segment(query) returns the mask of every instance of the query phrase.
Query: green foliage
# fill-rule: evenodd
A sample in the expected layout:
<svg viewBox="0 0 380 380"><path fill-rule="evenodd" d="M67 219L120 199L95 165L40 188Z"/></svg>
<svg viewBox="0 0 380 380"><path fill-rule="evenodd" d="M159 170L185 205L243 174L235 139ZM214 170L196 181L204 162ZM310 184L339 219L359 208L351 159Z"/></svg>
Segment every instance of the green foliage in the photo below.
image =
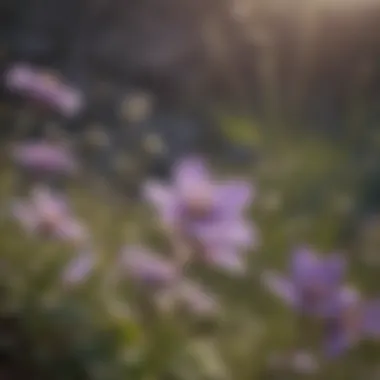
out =
<svg viewBox="0 0 380 380"><path fill-rule="evenodd" d="M364 344L348 354L347 359L325 364L318 374L301 376L283 368L272 368L268 360L275 354L291 351L308 338L296 336L298 323L293 314L263 289L257 281L257 276L263 268L278 268L285 271L289 252L295 244L308 242L324 252L342 248L352 262L352 276L361 286L365 294L378 292L377 269L366 261L366 251L380 249L358 234L349 234L353 227L358 231L362 228L362 214L358 211L362 177L359 162L353 162L351 147L339 145L320 137L299 135L277 136L270 130L254 126L254 135L242 131L249 128L249 122L226 119L239 140L250 140L254 149L260 150L260 159L248 174L258 187L252 215L259 228L261 244L259 249L250 256L250 271L246 279L232 280L217 273L197 273L221 298L225 308L219 321L197 321L185 315L162 315L155 312L152 305L141 305L141 295L129 284L118 285L111 279L115 251L124 243L145 239L164 250L165 246L159 239L154 220L142 205L112 205L90 194L88 189L74 188L70 190L78 213L89 225L96 239L96 245L102 256L99 271L87 282L72 288L62 284L62 271L72 255L69 247L28 237L10 220L5 217L1 220L0 235L2 243L0 277L2 316L16 316L18 330L11 337L14 341L20 333L30 350L16 349L12 354L18 363L33 362L33 379L146 380L217 380L292 379L300 378L346 380L362 378L376 380L380 351L376 345ZM5 209L11 195L11 176L6 167L2 173L1 198ZM3 336L0 322L0 341Z"/></svg>

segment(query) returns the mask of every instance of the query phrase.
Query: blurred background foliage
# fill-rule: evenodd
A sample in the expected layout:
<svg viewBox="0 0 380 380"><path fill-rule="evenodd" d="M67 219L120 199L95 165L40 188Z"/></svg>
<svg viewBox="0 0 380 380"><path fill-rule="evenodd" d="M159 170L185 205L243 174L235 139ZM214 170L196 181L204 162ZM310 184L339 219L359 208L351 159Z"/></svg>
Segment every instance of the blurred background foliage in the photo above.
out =
<svg viewBox="0 0 380 380"><path fill-rule="evenodd" d="M34 1L29 4L35 10L33 26L19 20L29 9L22 3L3 3L5 32L0 32L3 43L0 65L5 68L16 57L40 63L25 47L34 43L13 39L23 24L27 35L47 32L46 20L57 21L53 36L60 36L61 55L50 52L51 61L41 61L59 70L85 92L90 106L82 116L70 121L12 97L4 90L0 114L2 132L0 193L2 203L0 225L1 252L0 379L203 380L331 379L335 380L380 379L380 346L365 342L338 360L323 363L319 372L309 374L294 370L287 355L311 341L318 328L310 325L310 336L299 336L299 322L295 315L260 286L257 275L265 268L286 269L290 251L299 243L309 243L322 252L342 251L350 260L350 279L367 295L380 294L380 165L379 99L380 79L380 3L376 1L264 1L256 0L172 2L163 0L158 11L151 0L129 5L120 13L122 2L106 1L107 12L90 27L80 18L78 47L67 32L67 19L57 16L63 8L69 16L85 8L85 2L69 3L73 10L57 0L48 8ZM112 263L115 253L124 243L142 240L164 251L166 246L157 236L150 213L138 196L138 185L151 175L161 175L175 160L195 147L205 152L217 171L226 174L237 173L252 179L257 191L251 214L260 232L261 246L249 256L249 276L236 280L211 270L194 273L222 299L223 313L219 320L198 320L185 315L161 315L140 304L140 295L128 284L120 288L113 281ZM72 255L69 247L28 237L9 217L9 204L14 195L18 175L8 157L9 144L33 135L44 135L53 124L80 153L86 169L66 186L77 212L90 227L101 255L100 265L88 281L74 288L61 285L62 269ZM133 132L134 122L115 115L121 98L137 89L153 94L156 105L148 122L139 123L139 135ZM165 159L158 158L143 146L151 134L159 135L166 147ZM98 144L92 155L84 132L98 126L110 143ZM127 154L132 163L115 170L115 155ZM83 25L100 31L95 39ZM89 39L96 47L92 51L84 47ZM100 96L99 85L111 88Z"/></svg>

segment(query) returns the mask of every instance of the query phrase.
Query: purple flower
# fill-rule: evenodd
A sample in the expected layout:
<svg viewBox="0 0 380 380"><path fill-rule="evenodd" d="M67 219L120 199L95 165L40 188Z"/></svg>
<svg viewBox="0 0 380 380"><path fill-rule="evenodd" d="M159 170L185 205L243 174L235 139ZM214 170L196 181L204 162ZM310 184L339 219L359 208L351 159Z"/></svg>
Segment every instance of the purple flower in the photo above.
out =
<svg viewBox="0 0 380 380"><path fill-rule="evenodd" d="M76 90L61 82L56 76L43 71L44 70L38 70L28 65L22 64L18 64L12 66L8 71L6 75L6 83L9 89L28 97L42 102L57 110L67 117L73 116L79 112L83 104L83 100L81 94Z"/></svg>
<svg viewBox="0 0 380 380"><path fill-rule="evenodd" d="M340 255L334 255L324 258L317 255L308 248L300 248L293 253L290 268L290 277L285 277L272 272L265 272L262 278L265 286L303 314L319 316L327 316L333 314L339 306L339 294L340 288L345 272L345 261Z"/></svg>
<svg viewBox="0 0 380 380"><path fill-rule="evenodd" d="M74 259L69 262L63 273L63 280L64 284L69 285L77 284L81 283L86 280L93 270L96 264L97 260L95 254L91 251L83 251L78 254Z"/></svg>
<svg viewBox="0 0 380 380"><path fill-rule="evenodd" d="M369 300L365 302L362 308L362 331L365 336L369 337L373 337L380 340L380 299L376 299L374 300Z"/></svg>
<svg viewBox="0 0 380 380"><path fill-rule="evenodd" d="M241 180L219 181L214 180L201 158L193 157L180 162L173 168L173 179L171 185L165 185L155 182L146 183L145 192L146 197L157 209L160 219L164 226L174 231L189 241L195 248L203 253L204 259L226 269L235 270L237 266L241 266L243 261L242 252L251 247L256 241L253 226L245 219L244 212L251 204L253 193L252 186L247 182Z"/></svg>
<svg viewBox="0 0 380 380"><path fill-rule="evenodd" d="M210 249L205 252L205 258L208 263L215 266L226 270L232 274L244 274L246 270L245 256L236 252L236 250L232 249L225 248L221 247L217 249Z"/></svg>
<svg viewBox="0 0 380 380"><path fill-rule="evenodd" d="M89 241L89 235L88 231L84 225L79 221L72 216L71 216L56 225L55 238L61 241L69 242L79 247L83 245Z"/></svg>
<svg viewBox="0 0 380 380"><path fill-rule="evenodd" d="M324 322L324 335L323 339L325 352L328 357L335 357L340 355L363 339L380 339L380 299L374 300L363 300L358 293L344 286L339 293L339 307L334 315L329 316Z"/></svg>
<svg viewBox="0 0 380 380"><path fill-rule="evenodd" d="M174 283L178 277L178 271L176 266L170 261L162 258L149 251L148 249L138 246L131 246L124 248L121 257L121 265L133 279L140 281L145 284L156 286L168 286Z"/></svg>
<svg viewBox="0 0 380 380"><path fill-rule="evenodd" d="M66 147L59 145L50 143L43 141L38 142L31 142L18 145L14 148L12 156L15 162L22 167L29 170L46 173L56 173L69 174L75 171L76 167L76 163L70 151Z"/></svg>
<svg viewBox="0 0 380 380"><path fill-rule="evenodd" d="M15 202L12 209L13 215L21 224L26 231L31 234L37 234L52 237L67 242L78 244L84 243L88 238L87 232L83 225L76 220L73 216L65 198L59 195L55 194L47 188L43 187L36 187L29 199Z"/></svg>

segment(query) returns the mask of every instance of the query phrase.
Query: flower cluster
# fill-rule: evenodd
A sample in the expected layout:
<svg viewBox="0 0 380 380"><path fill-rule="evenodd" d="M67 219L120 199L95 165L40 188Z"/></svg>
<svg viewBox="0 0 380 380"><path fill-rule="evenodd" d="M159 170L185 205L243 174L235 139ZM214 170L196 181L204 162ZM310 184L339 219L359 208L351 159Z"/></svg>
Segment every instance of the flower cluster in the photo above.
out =
<svg viewBox="0 0 380 380"><path fill-rule="evenodd" d="M198 157L191 157L182 161L173 170L173 177L171 183L165 184L150 182L146 184L144 191L146 197L156 209L171 247L170 258L165 259L142 246L128 245L122 249L116 264L129 278L137 283L149 286L152 290L159 291L156 299L159 304L164 298L167 304L179 304L199 314L212 314L218 310L216 300L197 283L188 278L186 270L191 263L198 260L214 267L218 267L235 274L242 274L246 268L245 254L256 242L256 233L244 214L245 209L250 205L253 190L248 182L240 180L215 182L202 159ZM18 166L29 173L38 173L37 180L27 198L14 201L11 212L28 234L60 241L71 244L78 252L78 258L69 265L64 277L66 282L81 282L91 271L95 257L91 250L91 237L86 228L75 216L67 198L46 185L50 176L55 175L68 177L75 172L76 161L71 153L62 146L44 141L38 141L16 146L13 151L13 159Z"/></svg>
<svg viewBox="0 0 380 380"><path fill-rule="evenodd" d="M192 277L192 268L199 265L228 276L237 281L246 277L250 263L248 253L258 248L260 242L257 230L247 214L254 198L255 192L250 182L242 179L223 179L213 175L205 161L200 156L191 156L178 162L172 169L172 176L167 182L147 181L143 187L142 196L159 221L160 231L165 241L164 248L151 248L142 241L127 242L109 259L112 276L118 290L126 285L130 288L141 290L141 295L160 313L185 312L199 318L221 317L223 306L217 295ZM337 254L321 256L306 245L292 252L288 276L272 270L263 270L260 275L263 285L303 317L320 322L322 326L321 344L326 357L331 358L341 355L361 340L380 337L380 299L367 299L345 283L347 264L344 256ZM13 150L13 160L23 172L32 173L36 180L27 196L14 201L11 208L13 216L28 235L41 239L48 239L66 244L75 252L62 273L62 283L72 286L84 283L94 271L97 264L105 262L100 256L101 248L94 240L86 226L77 217L66 195L49 186L49 177L58 176L68 179L77 172L78 164L72 152L57 143L38 141L17 146ZM298 367L316 368L313 358L304 352L298 352L293 359Z"/></svg>
<svg viewBox="0 0 380 380"><path fill-rule="evenodd" d="M9 89L16 93L20 94L50 107L65 116L70 117L75 116L81 109L83 105L83 100L81 94L75 89L62 82L57 76L44 70L38 69L29 65L23 64L15 64L10 68L6 74L6 83Z"/></svg>
<svg viewBox="0 0 380 380"><path fill-rule="evenodd" d="M159 284L164 287L165 293L185 304L198 312L214 312L218 309L213 299L195 283L187 279L186 270L191 263L198 260L216 268L221 268L233 274L243 274L246 267L245 254L253 245L256 241L253 227L245 218L244 211L249 206L252 199L252 189L249 183L244 181L221 181L217 183L201 158L197 157L190 157L180 162L174 167L171 182L165 184L151 181L145 185L144 195L157 211L160 222L172 246L171 260L163 259L146 249L139 247L129 247L123 251L123 262L131 276L139 279L148 284L153 284L157 290Z"/></svg>
<svg viewBox="0 0 380 380"><path fill-rule="evenodd" d="M291 257L289 276L286 277L275 272L267 271L262 274L263 283L273 292L299 313L303 315L321 320L323 325L323 343L324 351L329 357L340 355L346 350L362 339L380 337L380 300L367 300L362 298L358 292L344 283L344 279L346 268L346 262L342 256L336 254L325 257L320 257L311 248L303 247L296 250Z"/></svg>
<svg viewBox="0 0 380 380"><path fill-rule="evenodd" d="M154 205L158 213L162 225L170 231L204 261L229 271L244 273L245 265L245 253L257 243L257 235L254 228L244 215L244 211L250 206L253 196L253 190L249 182L241 180L220 181L216 182L202 160L196 156L177 163L173 170L172 184L163 184L154 182L148 183L145 187L146 199Z"/></svg>

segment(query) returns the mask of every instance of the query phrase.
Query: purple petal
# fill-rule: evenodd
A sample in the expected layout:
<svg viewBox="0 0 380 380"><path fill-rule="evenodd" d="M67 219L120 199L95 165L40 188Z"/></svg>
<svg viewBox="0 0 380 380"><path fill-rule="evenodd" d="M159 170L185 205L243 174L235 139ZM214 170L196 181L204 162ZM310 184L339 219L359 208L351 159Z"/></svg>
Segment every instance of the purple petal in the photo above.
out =
<svg viewBox="0 0 380 380"><path fill-rule="evenodd" d="M310 273L314 275L316 268L319 268L319 260L317 256L307 248L302 247L298 249L293 253L291 261L291 268L292 276L296 282L302 282L306 279L310 277Z"/></svg>
<svg viewBox="0 0 380 380"><path fill-rule="evenodd" d="M169 261L156 256L152 253L144 248L136 246L124 248L122 255L122 264L129 274L136 279L140 280L149 284L159 284L166 285L172 283L177 278L178 274L177 269L172 262Z"/></svg>
<svg viewBox="0 0 380 380"><path fill-rule="evenodd" d="M211 180L209 172L202 159L197 157L193 157L184 160L178 163L174 166L173 173L173 177L175 185L178 189L180 193L187 192L195 186L199 184L208 184Z"/></svg>
<svg viewBox="0 0 380 380"><path fill-rule="evenodd" d="M328 332L325 337L324 344L324 352L328 357L333 358L342 355L346 351L352 346L352 342L349 338L348 334L344 331L343 327L338 327L335 331Z"/></svg>
<svg viewBox="0 0 380 380"><path fill-rule="evenodd" d="M68 117L72 117L78 113L82 107L82 97L80 93L74 89L66 85L62 85L53 92L51 93L50 98L52 105L56 107L62 114Z"/></svg>
<svg viewBox="0 0 380 380"><path fill-rule="evenodd" d="M352 315L352 311L357 309L360 303L360 295L357 290L349 286L345 285L337 289L330 289L330 292L323 297L319 301L314 303L314 312L317 311L320 316L332 318L342 318L343 315Z"/></svg>
<svg viewBox="0 0 380 380"><path fill-rule="evenodd" d="M345 267L344 262L339 255L333 255L327 258L319 257L307 247L302 247L295 251L292 257L291 268L292 279L294 283L295 288L298 292L298 306L302 312L307 314L327 317L338 313L341 307L340 292L340 287L344 272Z"/></svg>
<svg viewBox="0 0 380 380"><path fill-rule="evenodd" d="M343 286L339 290L335 305L335 309L325 320L324 338L325 352L328 356L333 357L341 355L348 349L360 340L362 332L362 303L360 299L360 295L356 289L348 286Z"/></svg>
<svg viewBox="0 0 380 380"><path fill-rule="evenodd" d="M69 151L64 147L41 141L43 142L35 142L18 145L13 152L13 157L16 162L17 163L26 168L48 171L70 173L74 171L76 167L75 162Z"/></svg>
<svg viewBox="0 0 380 380"><path fill-rule="evenodd" d="M375 299L377 300L373 300L365 302L363 308L363 320L362 324L363 332L370 337L380 338L380 299Z"/></svg>
<svg viewBox="0 0 380 380"><path fill-rule="evenodd" d="M64 84L55 77L43 71L36 70L27 65L15 65L7 72L6 79L7 86L12 90L48 104L67 116L73 116L82 108L82 97L80 93L74 89Z"/></svg>
<svg viewBox="0 0 380 380"><path fill-rule="evenodd" d="M31 200L37 212L46 217L51 216L59 218L65 217L69 215L69 207L66 198L65 198L58 194L56 194L47 188L43 187L34 187L31 197Z"/></svg>
<svg viewBox="0 0 380 380"><path fill-rule="evenodd" d="M173 191L167 186L155 181L149 181L145 183L143 190L145 199L149 201L158 208L162 208L168 203L173 196Z"/></svg>
<svg viewBox="0 0 380 380"><path fill-rule="evenodd" d="M166 186L154 181L150 181L145 183L143 191L144 193L144 198L154 206L157 210L159 214L160 219L166 224L171 225L176 222L178 211L177 202L175 198L175 194L170 187Z"/></svg>
<svg viewBox="0 0 380 380"><path fill-rule="evenodd" d="M61 223L57 224L55 231L55 237L63 241L70 242L76 244L83 244L89 239L89 235L87 230L84 225L72 218L64 219Z"/></svg>
<svg viewBox="0 0 380 380"><path fill-rule="evenodd" d="M82 252L68 264L63 274L63 282L67 284L77 284L82 282L87 279L94 267L96 263L96 259L95 255L91 252Z"/></svg>
<svg viewBox="0 0 380 380"><path fill-rule="evenodd" d="M227 181L222 184L215 187L215 191L216 203L220 205L224 209L226 213L232 216L240 215L247 207L249 207L253 199L254 193L253 186L248 182L240 180L235 180L231 181Z"/></svg>
<svg viewBox="0 0 380 380"><path fill-rule="evenodd" d="M234 274L244 274L246 270L246 264L244 259L245 257L234 250L229 250L224 247L217 248L215 247L206 252L206 261L211 265L223 269L228 272Z"/></svg>
<svg viewBox="0 0 380 380"><path fill-rule="evenodd" d="M26 87L30 86L33 80L32 72L30 66L21 64L11 66L11 68L6 74L5 78L5 82L8 88L12 90L18 91L23 89Z"/></svg>
<svg viewBox="0 0 380 380"><path fill-rule="evenodd" d="M232 220L230 221L218 221L206 223L195 223L193 226L193 230L194 234L200 242L207 246L218 245L247 249L252 247L255 243L257 241L254 227L249 223L243 220Z"/></svg>
<svg viewBox="0 0 380 380"><path fill-rule="evenodd" d="M33 188L33 193L28 201L21 202L15 204L12 211L14 215L22 224L28 232L47 232L52 236L61 240L68 241L75 243L84 243L88 236L87 232L83 225L76 220L72 216L65 198L52 192L48 188L42 187Z"/></svg>
<svg viewBox="0 0 380 380"><path fill-rule="evenodd" d="M287 304L291 306L295 306L298 300L298 293L293 283L288 279L274 272L268 271L264 271L261 276L261 282L269 291L277 296L283 300Z"/></svg>
<svg viewBox="0 0 380 380"><path fill-rule="evenodd" d="M358 291L354 288L347 285L345 285L339 289L339 301L342 310L347 310L348 308L352 308L357 306L358 304L359 306L360 299L360 295Z"/></svg>
<svg viewBox="0 0 380 380"><path fill-rule="evenodd" d="M335 254L324 260L324 267L325 277L326 281L330 284L335 284L339 285L343 279L346 271L346 261L341 255Z"/></svg>
<svg viewBox="0 0 380 380"><path fill-rule="evenodd" d="M316 254L306 247L303 247L296 250L292 256L291 269L294 280L301 287L306 285L335 287L339 285L345 272L345 260L338 255L334 255L325 259L316 255Z"/></svg>

